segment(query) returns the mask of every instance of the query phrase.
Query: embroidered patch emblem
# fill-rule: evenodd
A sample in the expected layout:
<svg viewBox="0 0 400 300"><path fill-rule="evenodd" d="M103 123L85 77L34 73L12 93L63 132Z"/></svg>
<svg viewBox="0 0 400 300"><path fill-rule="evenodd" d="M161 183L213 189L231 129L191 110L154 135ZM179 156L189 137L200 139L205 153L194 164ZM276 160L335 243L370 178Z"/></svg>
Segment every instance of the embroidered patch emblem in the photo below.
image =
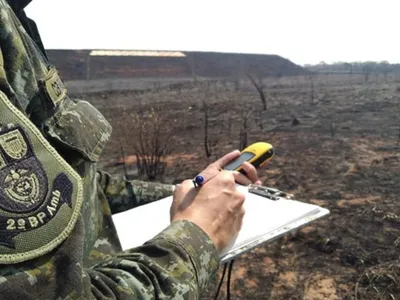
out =
<svg viewBox="0 0 400 300"><path fill-rule="evenodd" d="M58 105L56 104L58 103L65 99L67 95L67 91L66 87L59 76L58 72L57 71L54 67L52 67L47 74L43 79L39 81L39 85L42 91L45 95L51 102L53 107L54 106Z"/></svg>
<svg viewBox="0 0 400 300"><path fill-rule="evenodd" d="M20 112L14 107L4 94L0 92L0 120L7 125L0 128L0 263L14 263L38 257L50 251L60 244L71 232L78 216L82 201L82 181L78 174L66 163L44 138L34 125Z"/></svg>

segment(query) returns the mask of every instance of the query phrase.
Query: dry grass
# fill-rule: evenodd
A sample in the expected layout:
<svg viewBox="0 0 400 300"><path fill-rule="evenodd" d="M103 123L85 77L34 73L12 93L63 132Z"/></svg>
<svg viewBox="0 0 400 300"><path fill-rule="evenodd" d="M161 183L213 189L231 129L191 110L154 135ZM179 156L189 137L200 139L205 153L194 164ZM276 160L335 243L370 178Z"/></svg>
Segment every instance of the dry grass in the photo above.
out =
<svg viewBox="0 0 400 300"><path fill-rule="evenodd" d="M400 299L400 260L396 260L396 261L384 263L370 268L365 271L364 272L357 282L355 288L355 299L375 299L384 300L388 299L393 300Z"/></svg>

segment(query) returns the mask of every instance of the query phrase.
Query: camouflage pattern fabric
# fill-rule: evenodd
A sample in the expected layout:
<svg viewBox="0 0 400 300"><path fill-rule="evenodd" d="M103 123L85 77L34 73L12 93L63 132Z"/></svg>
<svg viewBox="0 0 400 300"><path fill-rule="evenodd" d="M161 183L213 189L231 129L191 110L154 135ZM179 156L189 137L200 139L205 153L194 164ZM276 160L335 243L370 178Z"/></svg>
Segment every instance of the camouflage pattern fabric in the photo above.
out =
<svg viewBox="0 0 400 300"><path fill-rule="evenodd" d="M96 164L100 154L111 133L110 126L89 103L70 99L54 70L49 64L43 51L35 42L40 42L33 22L25 18L22 10L29 1L10 0L11 8L6 0L0 0L0 90L11 104L29 119L53 148L81 178L82 190L82 205L71 233L57 246L39 253L31 259L0 265L0 299L9 299L197 299L209 280L214 276L219 264L219 256L209 237L196 225L187 221L175 222L147 243L129 251L122 251L112 221L111 214L166 197L172 193L172 187L168 185L125 180L122 176L113 177L97 169ZM45 230L37 231L34 239L24 239L23 244L40 241L51 222L44 224ZM44 168L56 172L59 166L55 163ZM7 121L8 116L0 115L0 123L2 127ZM0 237L5 231L5 224L0 222ZM4 182L0 182L1 191L5 190ZM141 228L132 228L132 235ZM0 197L3 206L7 203ZM18 204L15 209L20 209L22 204Z"/></svg>
<svg viewBox="0 0 400 300"><path fill-rule="evenodd" d="M139 181L137 180L128 181L121 175L111 176L107 173L99 171L99 181L102 186L109 203L112 214L122 212L132 208L140 206L172 195L173 190L171 185L152 182Z"/></svg>

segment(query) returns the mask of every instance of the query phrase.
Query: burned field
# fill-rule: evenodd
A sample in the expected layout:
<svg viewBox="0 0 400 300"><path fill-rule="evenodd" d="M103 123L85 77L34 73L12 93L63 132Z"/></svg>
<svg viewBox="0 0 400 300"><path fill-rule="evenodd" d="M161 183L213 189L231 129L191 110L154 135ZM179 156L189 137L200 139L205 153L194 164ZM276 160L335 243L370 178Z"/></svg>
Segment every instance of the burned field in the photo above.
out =
<svg viewBox="0 0 400 300"><path fill-rule="evenodd" d="M267 79L260 83L266 102L265 107L256 88L248 81L204 81L166 86L153 85L149 90L95 93L77 96L88 100L101 110L114 126L113 136L102 157L101 166L111 173L125 173L132 178L148 179L149 175L142 161L134 154L150 155L148 147L159 147L164 153L155 172L149 174L152 180L174 183L193 176L211 161L229 151L257 141L271 142L277 151L274 159L259 172L264 184L292 193L297 200L314 203L330 209L331 215L290 235L256 249L236 260L232 275L232 299L400 299L400 209L398 203L400 191L400 82L393 78L375 77L365 81L362 77L342 75L341 76L287 77L276 79ZM204 299L212 298L217 282L217 277L210 288ZM157 143L145 139L158 134ZM223 287L221 298L226 295Z"/></svg>

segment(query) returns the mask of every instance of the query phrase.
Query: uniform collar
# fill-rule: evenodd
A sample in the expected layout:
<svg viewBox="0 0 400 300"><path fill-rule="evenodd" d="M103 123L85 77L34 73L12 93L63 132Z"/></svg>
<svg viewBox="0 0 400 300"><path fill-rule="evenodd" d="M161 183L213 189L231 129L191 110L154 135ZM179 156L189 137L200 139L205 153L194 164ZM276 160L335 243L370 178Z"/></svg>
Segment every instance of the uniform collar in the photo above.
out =
<svg viewBox="0 0 400 300"><path fill-rule="evenodd" d="M33 0L7 0L8 3L14 11L14 12L18 13L25 9L25 7Z"/></svg>

